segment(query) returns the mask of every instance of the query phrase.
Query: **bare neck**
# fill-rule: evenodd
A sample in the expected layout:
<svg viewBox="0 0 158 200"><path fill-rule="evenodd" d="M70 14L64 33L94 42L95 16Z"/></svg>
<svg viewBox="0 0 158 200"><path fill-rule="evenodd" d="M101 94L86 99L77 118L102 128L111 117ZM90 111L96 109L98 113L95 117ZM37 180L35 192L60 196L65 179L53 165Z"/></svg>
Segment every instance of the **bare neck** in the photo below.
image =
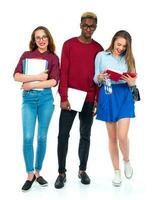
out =
<svg viewBox="0 0 158 200"><path fill-rule="evenodd" d="M92 38L86 38L81 35L81 36L78 37L78 40L83 43L91 43L92 42Z"/></svg>

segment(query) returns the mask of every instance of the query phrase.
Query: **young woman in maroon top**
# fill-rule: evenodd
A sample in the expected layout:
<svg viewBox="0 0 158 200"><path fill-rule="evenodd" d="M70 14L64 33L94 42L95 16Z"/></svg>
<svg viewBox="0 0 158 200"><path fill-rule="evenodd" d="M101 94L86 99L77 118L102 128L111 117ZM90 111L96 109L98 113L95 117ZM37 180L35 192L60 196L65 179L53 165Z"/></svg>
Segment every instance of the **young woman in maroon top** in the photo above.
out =
<svg viewBox="0 0 158 200"><path fill-rule="evenodd" d="M61 109L59 125L58 146L58 160L59 166L58 170L59 174L56 180L55 184L55 188L63 188L66 180L66 167L65 169L66 162L66 158L68 147L68 140L70 131L77 112L71 109L71 105L69 101L68 93L68 87L72 88L85 91L87 92L87 96L85 101L81 112L79 112L80 128L80 133L79 156L80 161L79 170L79 178L81 179L81 183L86 184L90 184L90 179L86 173L87 162L88 158L89 151L90 141L91 128L93 120L93 113L95 105L96 91L96 87L93 81L94 73L94 63L95 57L98 52L103 50L100 44L92 39L92 35L96 29L97 25L97 18L95 14L90 12L86 12L81 17L81 22L80 26L81 30L81 36L72 38L66 41L63 46L61 60L61 69L59 91L61 98ZM77 98L81 97L75 97L77 102Z"/></svg>
<svg viewBox="0 0 158 200"><path fill-rule="evenodd" d="M33 182L36 180L40 185L45 186L49 183L40 175L40 173L45 155L46 150L47 134L49 125L52 115L54 109L53 102L53 97L51 87L55 87L57 85L59 78L59 60L57 56L54 52L55 51L55 47L53 39L49 31L46 27L41 26L36 28L33 32L31 36L30 46L30 51L24 52L22 55L14 72L14 77L15 81L22 82L23 95L22 112L23 134L23 152L26 169L26 171L28 174L27 179L22 188L23 192L31 188ZM24 64L28 58L35 61L35 59L41 59L42 63L44 60L47 66L47 70L42 71L38 74L31 75L24 72ZM37 147L36 152L36 156L34 156L33 139L34 141L35 128L36 118L38 122Z"/></svg>

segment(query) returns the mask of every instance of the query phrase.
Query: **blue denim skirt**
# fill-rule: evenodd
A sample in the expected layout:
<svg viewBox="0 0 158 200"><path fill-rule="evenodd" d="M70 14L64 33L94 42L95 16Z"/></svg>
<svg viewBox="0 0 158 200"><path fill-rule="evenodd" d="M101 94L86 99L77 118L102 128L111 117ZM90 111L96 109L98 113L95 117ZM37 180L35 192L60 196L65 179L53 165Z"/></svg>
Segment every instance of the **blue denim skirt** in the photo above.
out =
<svg viewBox="0 0 158 200"><path fill-rule="evenodd" d="M98 105L96 119L101 120L107 122L116 122L122 118L131 118L135 117L135 110L133 97L129 87L126 83L122 83L124 84L112 84L112 93L110 94L106 94L104 88L104 86L101 87L99 92Z"/></svg>

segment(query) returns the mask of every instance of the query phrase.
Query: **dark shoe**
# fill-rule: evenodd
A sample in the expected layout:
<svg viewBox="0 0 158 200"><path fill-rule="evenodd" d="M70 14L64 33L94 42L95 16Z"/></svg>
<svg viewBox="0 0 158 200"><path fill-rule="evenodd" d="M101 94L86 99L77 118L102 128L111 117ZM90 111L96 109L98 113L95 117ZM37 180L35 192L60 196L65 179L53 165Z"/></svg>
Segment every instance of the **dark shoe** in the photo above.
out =
<svg viewBox="0 0 158 200"><path fill-rule="evenodd" d="M26 181L23 186L22 189L24 191L26 191L30 189L32 185L36 178L36 176L34 175L32 180L30 181L31 180L26 180Z"/></svg>
<svg viewBox="0 0 158 200"><path fill-rule="evenodd" d="M56 180L54 185L55 187L55 188L59 189L63 187L64 187L64 183L66 182L66 174L63 175L65 176L59 175Z"/></svg>
<svg viewBox="0 0 158 200"><path fill-rule="evenodd" d="M47 186L48 184L48 182L41 176L40 176L35 180L42 186Z"/></svg>
<svg viewBox="0 0 158 200"><path fill-rule="evenodd" d="M83 172L79 172L78 178L79 177L81 179L81 183L84 184L90 184L90 179L86 172L84 170Z"/></svg>

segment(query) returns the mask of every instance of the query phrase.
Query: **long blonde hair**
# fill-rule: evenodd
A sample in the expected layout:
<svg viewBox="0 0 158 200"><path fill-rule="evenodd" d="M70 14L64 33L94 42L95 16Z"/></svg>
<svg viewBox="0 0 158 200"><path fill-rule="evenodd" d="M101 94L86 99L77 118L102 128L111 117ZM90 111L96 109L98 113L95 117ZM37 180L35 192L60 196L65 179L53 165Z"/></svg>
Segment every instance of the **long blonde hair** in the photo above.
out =
<svg viewBox="0 0 158 200"><path fill-rule="evenodd" d="M135 68L135 61L132 51L132 40L131 36L128 32L124 30L119 30L121 31L116 32L112 39L111 43L109 47L106 51L110 51L112 52L114 48L114 43L117 38L121 38L120 37L125 39L127 43L126 49L124 53L125 53L125 59L126 63L128 66L128 71L132 71L135 70L133 71L137 70Z"/></svg>

